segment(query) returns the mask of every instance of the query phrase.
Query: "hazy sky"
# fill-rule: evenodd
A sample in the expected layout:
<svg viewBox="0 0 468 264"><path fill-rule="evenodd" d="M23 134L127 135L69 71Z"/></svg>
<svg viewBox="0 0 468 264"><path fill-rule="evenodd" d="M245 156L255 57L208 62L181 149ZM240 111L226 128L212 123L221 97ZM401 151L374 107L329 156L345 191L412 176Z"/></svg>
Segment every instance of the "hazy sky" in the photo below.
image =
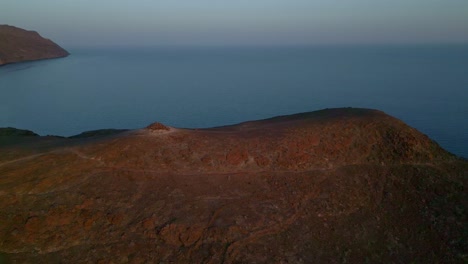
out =
<svg viewBox="0 0 468 264"><path fill-rule="evenodd" d="M166 45L170 44L185 45L257 45L270 44L274 45L307 44L386 43L468 43L468 0L229 0L43 0L0 0L0 24L9 24L38 31L43 35L65 45Z"/></svg>

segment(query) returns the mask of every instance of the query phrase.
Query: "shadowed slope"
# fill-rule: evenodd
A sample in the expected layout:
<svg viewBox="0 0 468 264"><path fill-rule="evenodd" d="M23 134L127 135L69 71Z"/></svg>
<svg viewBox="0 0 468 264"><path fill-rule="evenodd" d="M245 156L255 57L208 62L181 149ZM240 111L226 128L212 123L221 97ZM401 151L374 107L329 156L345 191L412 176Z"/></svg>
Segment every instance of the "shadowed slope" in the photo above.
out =
<svg viewBox="0 0 468 264"><path fill-rule="evenodd" d="M278 263L285 261L294 263L389 262L462 262L466 255L466 195L464 191L468 170L468 164L445 151L424 135L398 120L379 111L362 109L330 109L245 123L232 126L196 130L172 128L156 123L144 129L95 138L75 139L54 139L50 144L39 137L34 141L0 146L0 208L4 213L0 215L0 251L10 260L48 263L66 259L71 262L89 262L104 261L142 263L146 262L209 263Z"/></svg>

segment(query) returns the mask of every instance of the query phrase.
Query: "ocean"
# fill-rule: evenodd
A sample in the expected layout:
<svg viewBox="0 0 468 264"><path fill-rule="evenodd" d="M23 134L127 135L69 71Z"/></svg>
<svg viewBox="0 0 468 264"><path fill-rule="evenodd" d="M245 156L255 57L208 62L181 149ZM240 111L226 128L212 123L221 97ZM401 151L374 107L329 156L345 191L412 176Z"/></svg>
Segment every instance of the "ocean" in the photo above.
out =
<svg viewBox="0 0 468 264"><path fill-rule="evenodd" d="M71 57L7 65L0 68L0 127L13 127L31 130L42 135L55 135L70 136L84 131L105 128L140 128L156 121L175 127L197 128L219 126L275 116L338 107L359 107L379 109L402 120L437 141L442 147L459 156L468 157L468 45L413 45L409 46L324 46L302 47L140 47L70 48Z"/></svg>

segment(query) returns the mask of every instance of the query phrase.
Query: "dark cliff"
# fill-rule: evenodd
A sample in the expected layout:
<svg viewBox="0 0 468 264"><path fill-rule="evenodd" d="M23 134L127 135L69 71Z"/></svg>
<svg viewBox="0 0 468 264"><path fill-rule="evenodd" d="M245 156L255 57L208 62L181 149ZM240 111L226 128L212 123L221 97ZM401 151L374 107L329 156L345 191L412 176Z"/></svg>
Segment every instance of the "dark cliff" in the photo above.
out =
<svg viewBox="0 0 468 264"><path fill-rule="evenodd" d="M71 138L28 136L8 130L0 144L0 257L13 262L50 263L65 261L72 263L90 262L117 263L413 263L462 263L466 261L468 230L466 224L468 163L445 151L426 136L402 122L379 111L363 109L330 109L245 123L231 126L196 130L172 128L156 123L144 129L111 133L92 133L85 137Z"/></svg>
<svg viewBox="0 0 468 264"><path fill-rule="evenodd" d="M0 25L0 65L19 62L62 57L69 56L68 52L50 40L42 37L35 31L29 31L19 28L7 25Z"/></svg>

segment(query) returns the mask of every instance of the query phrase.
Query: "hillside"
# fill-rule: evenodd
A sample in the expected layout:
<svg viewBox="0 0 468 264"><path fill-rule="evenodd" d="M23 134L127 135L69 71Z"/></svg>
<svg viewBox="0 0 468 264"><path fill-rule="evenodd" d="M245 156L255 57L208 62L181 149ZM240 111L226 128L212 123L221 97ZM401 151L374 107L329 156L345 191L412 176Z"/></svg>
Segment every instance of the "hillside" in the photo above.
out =
<svg viewBox="0 0 468 264"><path fill-rule="evenodd" d="M397 119L375 110L347 108L324 110L243 123L230 126L196 130L167 127L157 122L144 129L126 131L110 130L97 131L73 138L41 137L31 132L11 129L0 132L0 258L16 263L55 263L65 260L69 263L357 263L464 263L467 259L467 239L468 229L466 225L468 162L445 151L426 136Z"/></svg>
<svg viewBox="0 0 468 264"><path fill-rule="evenodd" d="M68 52L50 40L42 37L35 31L29 31L9 25L0 25L0 65L11 63L26 61L55 58L69 56Z"/></svg>

